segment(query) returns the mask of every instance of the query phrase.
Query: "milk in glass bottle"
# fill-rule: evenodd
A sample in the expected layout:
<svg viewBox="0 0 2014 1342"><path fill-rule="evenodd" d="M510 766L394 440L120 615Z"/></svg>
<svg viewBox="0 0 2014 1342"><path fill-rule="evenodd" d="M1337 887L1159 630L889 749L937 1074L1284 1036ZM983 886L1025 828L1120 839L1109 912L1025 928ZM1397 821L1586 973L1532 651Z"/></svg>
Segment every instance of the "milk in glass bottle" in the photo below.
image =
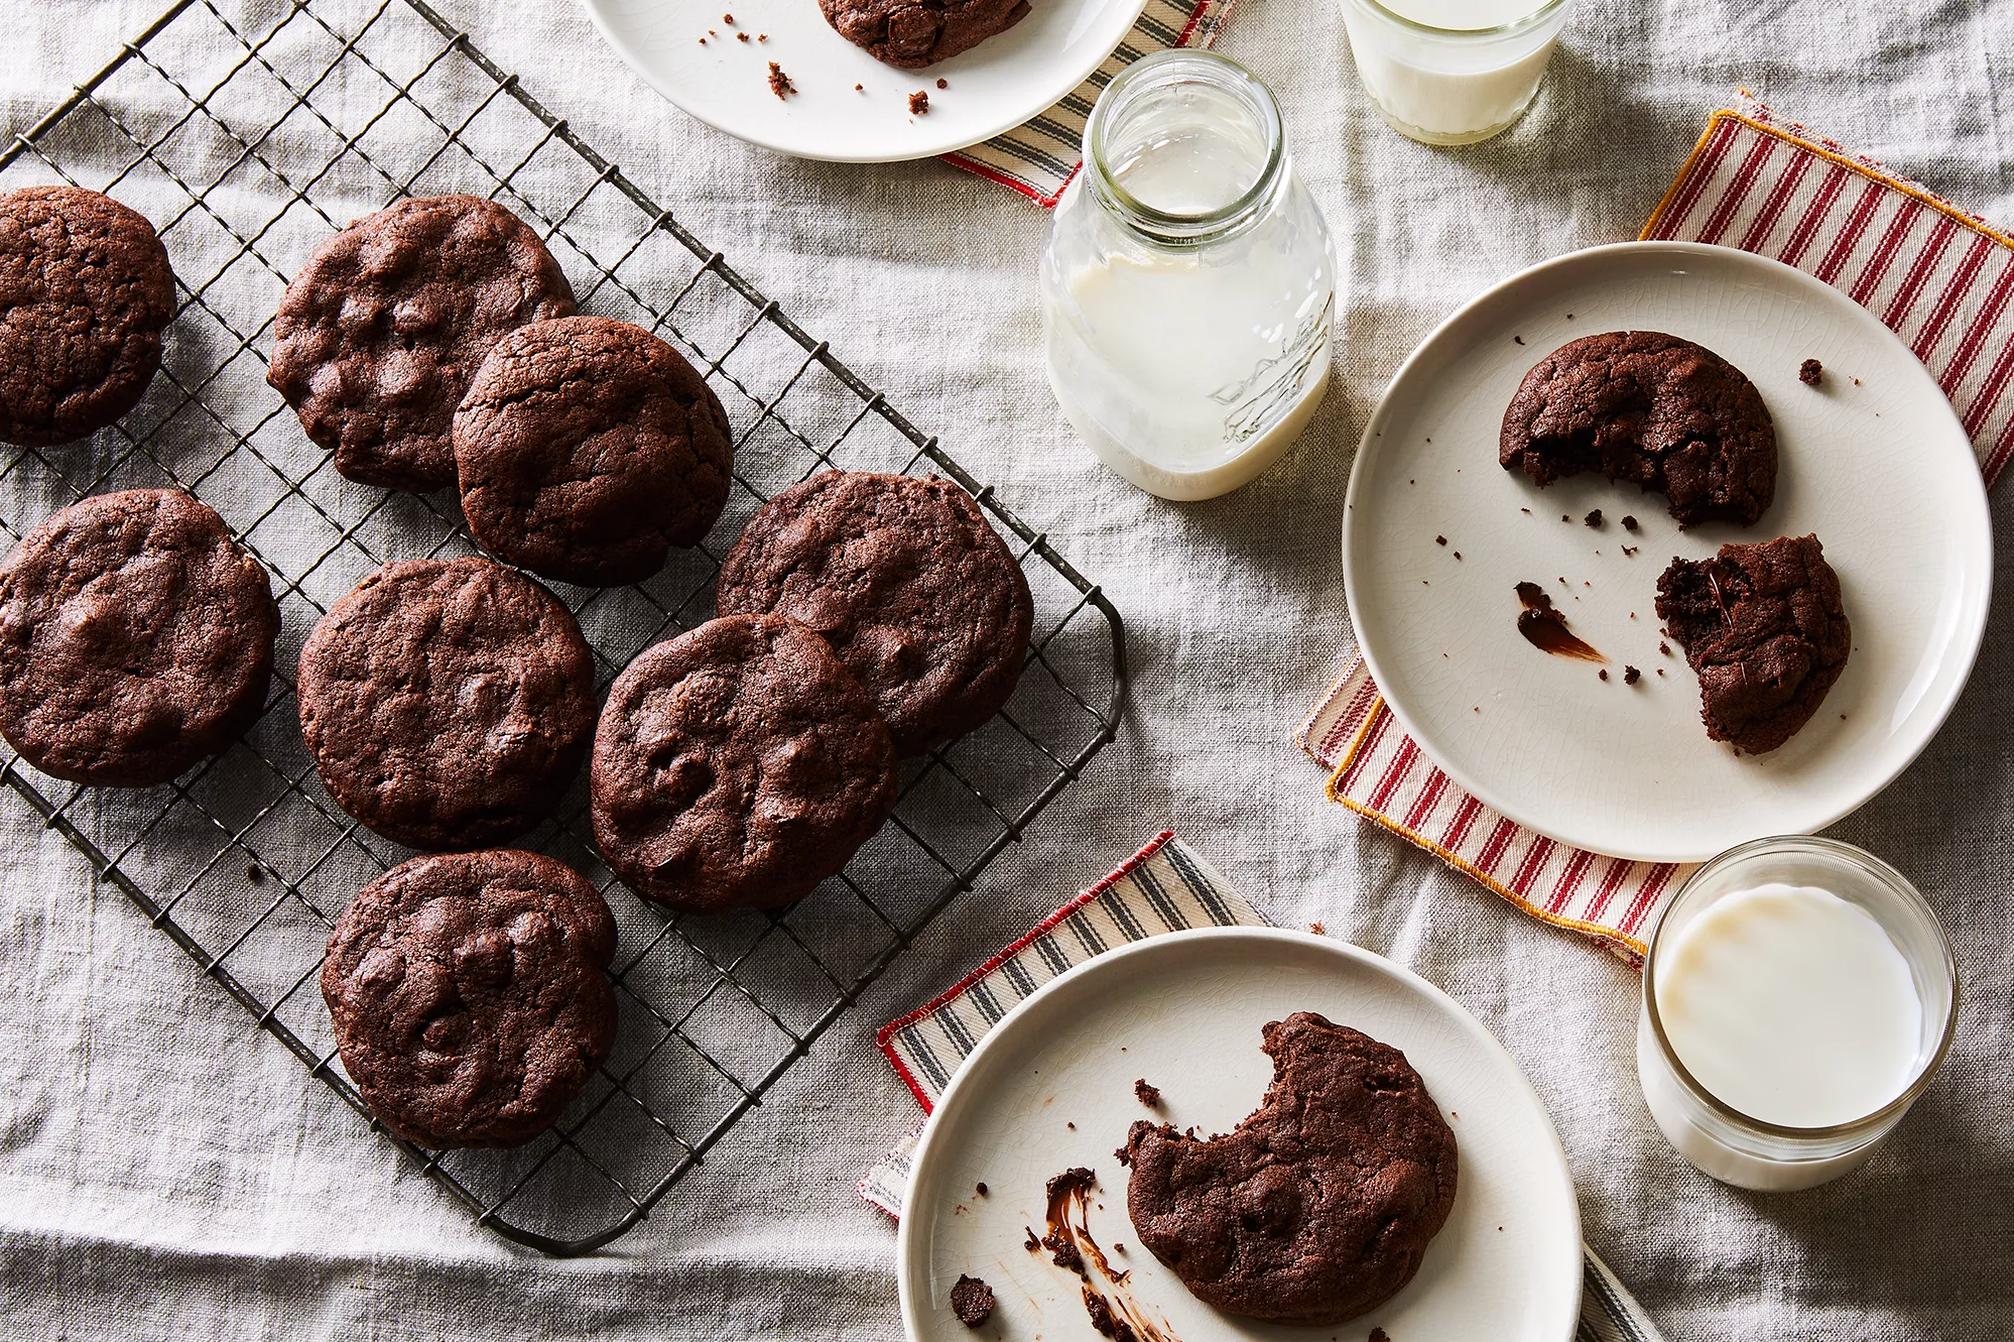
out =
<svg viewBox="0 0 2014 1342"><path fill-rule="evenodd" d="M1328 228L1286 154L1279 108L1269 90L1242 66L1210 52L1173 50L1138 60L1110 83L1087 122L1083 169L1057 206L1042 266L1047 365L1052 389L1070 422L1107 466L1140 488L1172 500L1208 499L1244 485L1278 459L1309 424L1328 386L1336 270Z"/></svg>

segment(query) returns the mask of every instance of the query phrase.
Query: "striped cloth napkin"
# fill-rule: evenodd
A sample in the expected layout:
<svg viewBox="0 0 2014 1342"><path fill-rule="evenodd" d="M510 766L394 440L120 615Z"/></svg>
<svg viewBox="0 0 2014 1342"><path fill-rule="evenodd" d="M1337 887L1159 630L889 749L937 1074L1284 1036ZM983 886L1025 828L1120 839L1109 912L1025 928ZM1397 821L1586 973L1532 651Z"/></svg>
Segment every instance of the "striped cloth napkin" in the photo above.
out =
<svg viewBox="0 0 2014 1342"><path fill-rule="evenodd" d="M1213 868L1170 831L1164 831L1108 876L1073 898L931 1002L883 1027L877 1038L884 1053L927 1113L961 1062L1005 1013L1054 977L1116 945L1186 928L1267 923ZM1658 1330L1602 1261L1586 1250L1581 1323L1574 1342L1662 1342ZM920 1125L859 1181L859 1196L891 1217L899 1216Z"/></svg>
<svg viewBox="0 0 2014 1342"><path fill-rule="evenodd" d="M1834 141L1780 120L1759 102L1713 112L1702 137L1641 234L1643 239L1704 241L1760 253L1799 267L1847 293L1894 329L1938 379L1971 436L1989 486L2014 454L2014 396L2004 395L2014 371L2014 239ZM1632 962L1641 961L1644 933L1692 867L1627 861L1568 847L1512 823L1449 780L1395 722L1361 660L1354 659L1297 735L1304 749L1329 775L1327 797L1435 854L1538 919L1585 934Z"/></svg>
<svg viewBox="0 0 2014 1342"><path fill-rule="evenodd" d="M942 156L949 162L1030 197L1043 208L1053 208L1080 167L1083 129L1099 93L1126 66L1146 55L1169 48L1210 48L1233 13L1235 0L1148 0L1131 30L1103 64L1066 97L1019 127L976 145Z"/></svg>

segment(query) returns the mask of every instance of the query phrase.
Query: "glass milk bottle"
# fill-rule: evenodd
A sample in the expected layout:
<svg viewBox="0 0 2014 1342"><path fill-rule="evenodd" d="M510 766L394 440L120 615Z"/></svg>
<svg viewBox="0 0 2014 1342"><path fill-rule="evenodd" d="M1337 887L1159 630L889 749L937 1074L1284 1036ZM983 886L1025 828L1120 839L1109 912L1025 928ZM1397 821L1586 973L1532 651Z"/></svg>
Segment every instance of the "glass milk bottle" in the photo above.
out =
<svg viewBox="0 0 2014 1342"><path fill-rule="evenodd" d="M1335 272L1329 229L1286 155L1279 109L1269 90L1243 67L1210 52L1171 50L1136 61L1110 83L1085 126L1083 169L1056 208L1041 268L1048 376L1065 415L1103 463L1136 486L1166 499L1215 498L1246 483L1276 461L1305 429L1322 400L1329 379Z"/></svg>

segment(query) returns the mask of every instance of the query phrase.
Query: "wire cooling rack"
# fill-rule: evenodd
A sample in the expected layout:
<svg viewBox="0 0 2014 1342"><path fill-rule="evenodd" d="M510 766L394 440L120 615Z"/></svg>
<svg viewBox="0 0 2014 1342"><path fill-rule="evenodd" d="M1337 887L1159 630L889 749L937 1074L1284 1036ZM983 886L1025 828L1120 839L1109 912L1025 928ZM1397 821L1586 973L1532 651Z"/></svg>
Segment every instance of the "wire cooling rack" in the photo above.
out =
<svg viewBox="0 0 2014 1342"><path fill-rule="evenodd" d="M303 1063L361 1113L367 1112L337 1059L316 977L331 922L357 888L408 854L351 822L324 794L299 736L291 670L312 622L371 568L392 558L473 553L452 497L388 493L341 479L264 381L272 315L288 275L329 232L399 196L461 190L495 197L542 231L588 310L641 323L679 343L719 390L736 430L736 490L715 534L636 588L557 588L595 645L601 687L643 647L709 617L718 556L762 498L824 466L945 474L973 492L1016 545L1037 603L1036 639L1016 696L991 724L907 768L897 815L838 878L776 915L672 916L618 888L587 838L584 784L528 843L568 860L605 891L622 933L614 971L622 1017L615 1053L556 1130L514 1152L404 1150L488 1227L551 1254L579 1254L608 1243L636 1224L1115 734L1126 675L1120 616L1100 591L835 356L422 0L181 0L48 115L0 149L0 190L56 179L111 193L149 215L166 242L183 290L165 367L140 407L92 441L0 457L0 526L10 544L55 509L103 489L180 485L213 504L272 573L284 624L272 702L241 744L168 787L138 791L81 789L47 777L5 750L4 780Z"/></svg>

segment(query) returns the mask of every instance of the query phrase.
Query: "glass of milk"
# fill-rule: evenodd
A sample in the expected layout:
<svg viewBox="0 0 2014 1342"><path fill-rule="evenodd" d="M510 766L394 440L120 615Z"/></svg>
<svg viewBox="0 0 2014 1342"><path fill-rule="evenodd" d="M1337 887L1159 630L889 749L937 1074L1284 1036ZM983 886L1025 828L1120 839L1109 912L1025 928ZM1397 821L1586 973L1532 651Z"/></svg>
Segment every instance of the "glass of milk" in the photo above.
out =
<svg viewBox="0 0 2014 1342"><path fill-rule="evenodd" d="M1247 483L1281 456L1310 422L1328 387L1336 271L1329 230L1287 155L1278 106L1266 86L1235 62L1206 51L1171 50L1135 61L1105 89L1085 127L1084 167L1056 208L1041 267L1048 377L1063 412L1102 462L1142 490L1178 501L1215 497Z"/></svg>
<svg viewBox="0 0 2014 1342"><path fill-rule="evenodd" d="M1723 1182L1764 1191L1805 1188L1831 1180L1862 1163L1929 1084L1951 1045L1958 988L1954 960L1940 922L1912 885L1889 865L1850 845L1812 836L1761 839L1730 850L1700 868L1669 905L1653 934L1645 963L1637 1039L1639 1077L1646 1102L1660 1130L1692 1165Z"/></svg>
<svg viewBox="0 0 2014 1342"><path fill-rule="evenodd" d="M1482 141L1505 130L1521 116L1535 96L1573 0L1342 0L1344 21L1361 81L1388 123L1404 135L1429 144L1458 145Z"/></svg>

